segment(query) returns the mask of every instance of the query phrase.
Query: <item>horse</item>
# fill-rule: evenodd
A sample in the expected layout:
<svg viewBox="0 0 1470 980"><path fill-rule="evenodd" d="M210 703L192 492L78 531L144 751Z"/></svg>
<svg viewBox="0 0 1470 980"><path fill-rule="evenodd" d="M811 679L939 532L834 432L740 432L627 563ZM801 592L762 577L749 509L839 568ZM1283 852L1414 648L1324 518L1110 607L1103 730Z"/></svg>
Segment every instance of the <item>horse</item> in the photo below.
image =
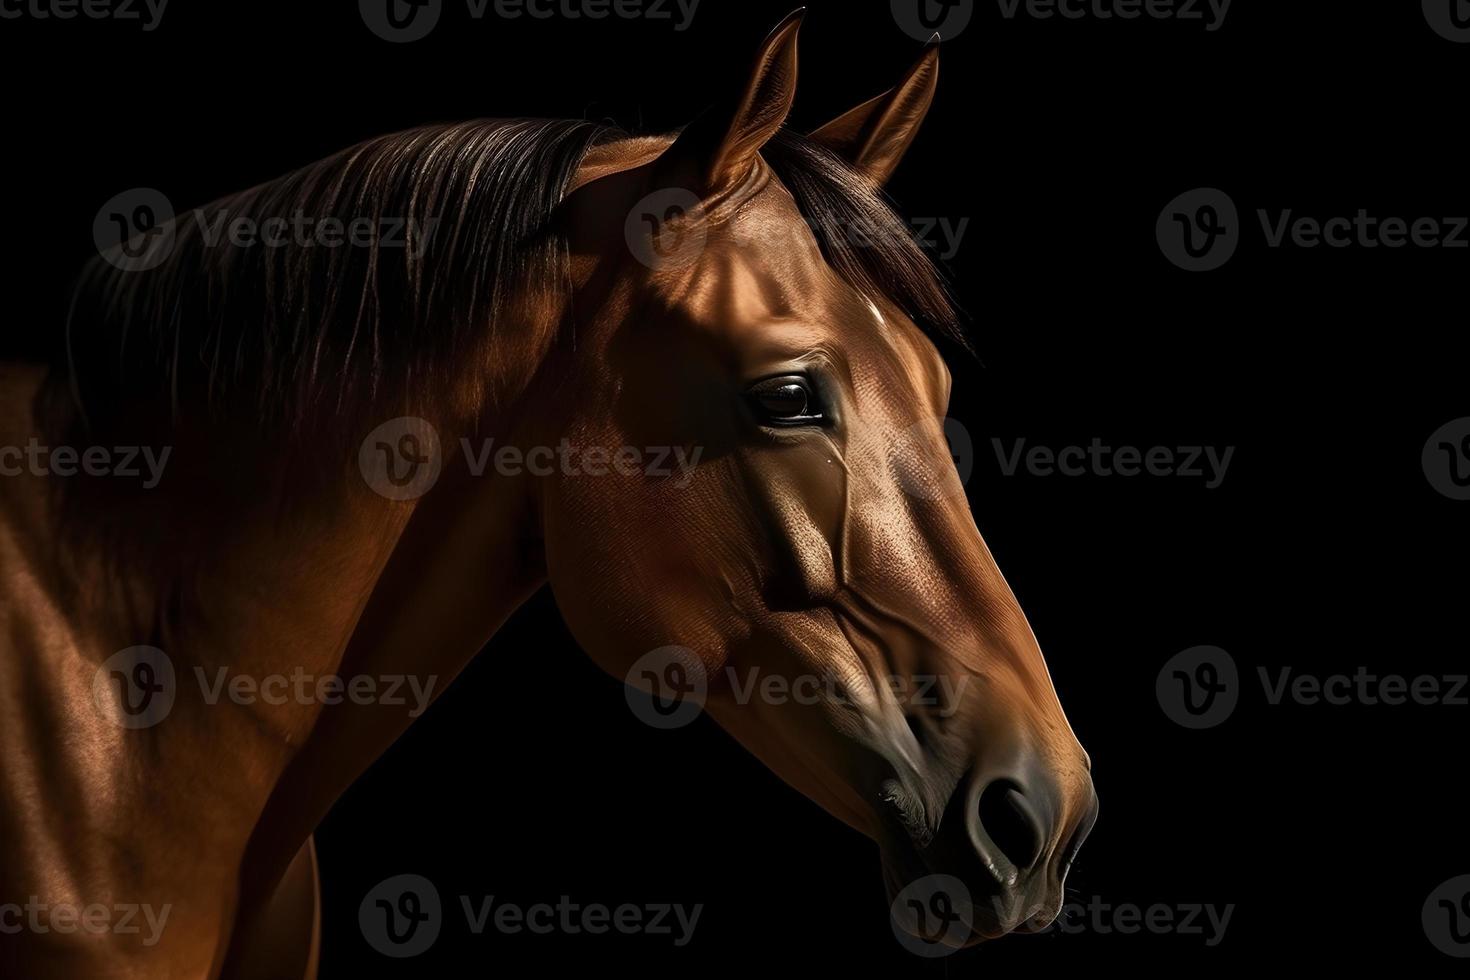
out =
<svg viewBox="0 0 1470 980"><path fill-rule="evenodd" d="M880 191L914 140L937 91L938 38L894 87L804 136L787 127L797 83L799 11L771 32L730 94L677 133L640 137L586 121L495 119L424 127L376 139L121 240L80 275L55 361L1 367L0 447L32 447L29 463L0 451L0 620L7 647L0 664L0 903L17 973L29 977L315 977L320 949L320 893L312 834L329 807L417 716L383 697L348 697L328 683L285 696L281 678L434 678L448 684L524 600L548 585L572 635L597 665L668 706L700 680L702 709L782 779L874 842L902 933L933 941L932 913L946 912L945 949L1045 926L1059 913L1064 877L1098 814L1090 761L1067 722L1032 630L978 531L944 435L951 378L934 338L960 329L945 283ZM729 676L755 667L772 676L825 678L810 698L740 698ZM339 248L271 221L289 216L367 222L362 240ZM520 470L477 471L451 450L487 439L525 451ZM630 465L629 447L685 447L678 473ZM103 925L124 906L159 928L62 928L64 915ZM127 476L125 447L167 462L155 481ZM572 447L583 469L531 465L535 448ZM936 680L937 697L903 697L891 678ZM257 242L215 235L216 221L265 230Z"/></svg>

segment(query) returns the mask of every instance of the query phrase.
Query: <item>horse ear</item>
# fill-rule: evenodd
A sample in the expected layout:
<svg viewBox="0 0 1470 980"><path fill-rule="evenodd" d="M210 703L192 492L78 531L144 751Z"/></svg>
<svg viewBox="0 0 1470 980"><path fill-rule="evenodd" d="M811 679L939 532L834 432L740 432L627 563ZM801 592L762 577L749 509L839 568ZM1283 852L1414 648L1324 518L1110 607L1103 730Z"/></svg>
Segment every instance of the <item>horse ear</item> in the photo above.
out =
<svg viewBox="0 0 1470 980"><path fill-rule="evenodd" d="M895 88L849 111L810 134L810 138L832 150L879 185L886 182L915 138L933 100L938 80L939 35L935 34L922 55Z"/></svg>
<svg viewBox="0 0 1470 980"><path fill-rule="evenodd" d="M704 191L712 194L738 183L749 173L761 148L783 126L794 100L797 77L797 36L806 8L800 8L785 18L764 41L749 77L736 96L686 127L669 151L669 156L681 162L692 160L698 168Z"/></svg>

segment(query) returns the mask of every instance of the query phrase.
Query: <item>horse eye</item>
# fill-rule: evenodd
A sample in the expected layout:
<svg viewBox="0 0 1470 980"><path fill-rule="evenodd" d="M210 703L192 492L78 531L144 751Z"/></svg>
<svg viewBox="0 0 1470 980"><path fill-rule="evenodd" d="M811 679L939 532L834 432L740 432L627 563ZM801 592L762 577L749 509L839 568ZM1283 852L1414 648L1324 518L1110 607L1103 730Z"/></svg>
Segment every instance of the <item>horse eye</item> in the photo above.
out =
<svg viewBox="0 0 1470 980"><path fill-rule="evenodd" d="M751 404L760 420L765 424L791 426L818 424L824 419L815 394L806 378L799 376L786 376L768 379L758 382L749 389L748 394Z"/></svg>

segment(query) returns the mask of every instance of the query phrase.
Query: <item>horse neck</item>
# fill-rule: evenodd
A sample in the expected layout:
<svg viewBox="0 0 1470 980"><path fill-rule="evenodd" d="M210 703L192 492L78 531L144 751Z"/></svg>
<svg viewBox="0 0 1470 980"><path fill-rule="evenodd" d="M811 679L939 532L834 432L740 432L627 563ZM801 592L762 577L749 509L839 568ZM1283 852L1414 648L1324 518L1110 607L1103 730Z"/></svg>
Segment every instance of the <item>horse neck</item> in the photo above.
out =
<svg viewBox="0 0 1470 980"><path fill-rule="evenodd" d="M208 567L199 571L190 608L202 613L187 620L195 635L179 638L181 649L207 652L186 654L191 663L268 675L299 670L316 675L434 674L447 682L482 647L502 621L545 578L534 497L521 482L473 474L463 455L484 439L515 431L509 419L468 430L444 421L437 422L444 467L432 490L408 503L386 500L364 487L354 468L345 485L326 488L323 497L284 517L252 514ZM290 716L289 727L276 730L290 744L299 744L314 722L317 706Z"/></svg>
<svg viewBox="0 0 1470 980"><path fill-rule="evenodd" d="M217 511L211 526L218 536L162 580L151 577L157 567L65 555L78 542L59 534L53 479L27 474L0 485L0 565L16 588L0 609L18 653L0 667L1 688L29 707L0 721L6 744L63 780L17 777L27 802L12 812L10 844L0 840L0 879L34 890L36 882L85 881L146 901L179 903L168 956L192 966L225 934L241 867L270 879L273 865L252 846L251 829L282 829L293 851L336 797L415 717L396 707L385 724L380 706L238 703L223 686L215 704L202 704L201 684L242 677L413 674L437 693L539 581L539 558L517 529L525 526L524 500L493 480L470 485L459 468L447 470L442 486L413 505L388 501L347 480L300 506L282 509L264 501ZM150 728L123 732L92 708L95 667L121 648L144 643L161 647L173 662L179 695L166 719ZM0 444L22 444L39 430L26 407L42 382L39 375L0 391ZM165 827L169 852L190 854L190 861L140 860L139 826ZM103 524L141 517L118 498L96 518ZM16 844L60 835L69 841L66 851ZM70 804L78 792L109 805L79 810ZM179 536L192 540L201 522L192 511ZM48 892L56 901L73 897L63 889Z"/></svg>
<svg viewBox="0 0 1470 980"><path fill-rule="evenodd" d="M102 523L144 522L163 529L141 563L83 559L71 588L70 618L92 637L89 653L100 659L130 645L157 645L174 661L180 682L194 688L243 677L250 686L277 677L327 678L371 672L401 674L418 670L427 646L437 659L435 670L452 677L543 577L532 506L526 488L498 479L475 479L463 460L460 441L515 432L523 396L539 373L563 310L547 308L542 323L510 332L488 387L501 399L473 419L432 417L445 457L440 481L422 498L405 502L384 499L360 477L356 459L361 433L339 441L323 454L342 464L308 475L263 472L258 483L211 497L200 507L195 473L172 474L176 497L117 498ZM260 740L260 754L285 761L312 730L322 704L238 705L225 695L211 713L242 716L247 740ZM220 468L241 453L269 458L272 447L235 431L215 430L179 436L172 459L203 458L203 486L222 487ZM405 413L396 398L393 405L369 406L355 416L363 431ZM277 768L263 759L262 773Z"/></svg>
<svg viewBox="0 0 1470 980"><path fill-rule="evenodd" d="M241 864L241 901L248 905L270 895L304 839L312 832L341 793L391 745L421 713L419 694L438 695L519 606L547 580L534 493L516 479L475 477L458 456L458 433L446 428L439 432L447 454L444 472L430 493L398 514L383 561L369 568L373 588L351 616L346 644L329 659L333 671L345 679L368 678L396 684L401 702L342 703L316 714L309 735L274 781L269 800L256 821Z"/></svg>

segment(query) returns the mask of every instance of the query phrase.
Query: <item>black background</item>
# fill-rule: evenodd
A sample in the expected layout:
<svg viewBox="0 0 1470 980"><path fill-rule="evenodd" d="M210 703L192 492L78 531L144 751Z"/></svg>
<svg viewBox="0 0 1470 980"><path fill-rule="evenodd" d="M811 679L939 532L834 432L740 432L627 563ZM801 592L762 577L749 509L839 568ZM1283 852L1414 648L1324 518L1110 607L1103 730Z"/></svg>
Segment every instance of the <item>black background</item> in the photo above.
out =
<svg viewBox="0 0 1470 980"><path fill-rule="evenodd" d="M343 798L318 833L326 907L323 975L430 976L545 968L748 974L755 969L970 975L1085 966L1231 973L1262 962L1319 969L1389 965L1446 973L1458 964L1425 941L1419 909L1435 885L1470 870L1463 806L1466 707L1266 705L1255 671L1464 673L1467 507L1432 490L1419 462L1428 435L1466 407L1465 250L1266 248L1254 211L1437 218L1466 214L1463 94L1470 52L1429 30L1418 4L1236 3L1217 32L1197 22L1004 19L990 1L944 50L940 93L925 130L889 190L907 215L970 220L949 270L980 358L953 352L954 415L977 445L969 492L978 523L1038 634L1072 725L1093 757L1103 814L1068 883L1072 901L1235 905L1223 942L1209 948L1201 935L1096 933L1014 937L934 963L913 958L892 940L874 847L778 781L706 720L672 734L647 728L627 710L620 683L597 672L574 647L544 592L521 611L429 714ZM739 71L791 1L704 0L687 32L661 21L470 20L454 1L429 39L393 46L366 31L354 4L172 2L156 32L111 22L0 20L5 127L5 330L8 346L39 353L56 330L69 277L91 252L91 219L107 197L132 186L158 187L181 209L275 176L356 141L425 122L491 115L586 116L652 132L684 123ZM880 0L816 0L803 27L797 127L811 127L887 87L919 51ZM662 936L470 935L457 911L460 894L513 902L704 903L694 941L680 950ZM1199 479L1002 476L991 439L1061 447L1098 438L1111 445L1237 447L1223 485L1208 491ZM450 907L450 923L431 952L406 962L379 957L357 931L357 902L380 879L407 871L431 878ZM1154 239L1155 218L1174 195L1203 185L1228 191L1241 212L1245 240L1222 270L1191 275L1168 264ZM1240 708L1219 728L1187 732L1164 717L1153 688L1165 659L1199 643L1230 650L1245 680Z"/></svg>

